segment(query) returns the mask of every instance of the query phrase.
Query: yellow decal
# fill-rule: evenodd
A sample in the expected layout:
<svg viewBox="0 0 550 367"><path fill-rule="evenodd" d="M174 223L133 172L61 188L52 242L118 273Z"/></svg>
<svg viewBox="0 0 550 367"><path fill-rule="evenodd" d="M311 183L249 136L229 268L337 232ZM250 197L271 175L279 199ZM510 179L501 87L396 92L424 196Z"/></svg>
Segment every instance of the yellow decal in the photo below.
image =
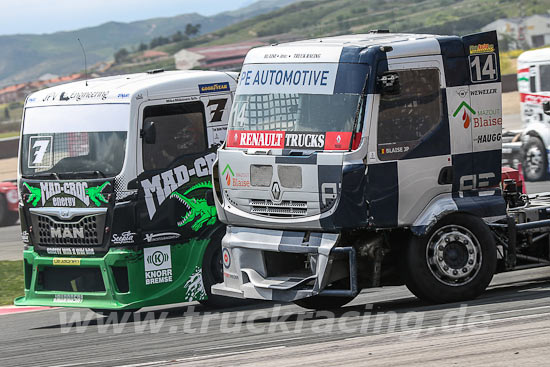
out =
<svg viewBox="0 0 550 367"><path fill-rule="evenodd" d="M469 48L470 54L490 53L495 51L495 48L493 44L489 44L485 43L487 44L470 45Z"/></svg>
<svg viewBox="0 0 550 367"><path fill-rule="evenodd" d="M79 258L54 258L53 261L53 265L62 266L79 266L81 262L81 259Z"/></svg>

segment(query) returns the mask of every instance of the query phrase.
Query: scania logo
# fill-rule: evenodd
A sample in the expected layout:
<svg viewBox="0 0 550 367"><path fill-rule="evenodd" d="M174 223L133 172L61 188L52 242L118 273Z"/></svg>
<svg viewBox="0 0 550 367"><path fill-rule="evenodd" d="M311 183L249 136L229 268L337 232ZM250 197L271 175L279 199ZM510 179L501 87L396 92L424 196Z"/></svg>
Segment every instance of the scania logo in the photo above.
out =
<svg viewBox="0 0 550 367"><path fill-rule="evenodd" d="M168 254L165 253L161 251L156 251L146 259L151 264L158 266L162 265L164 262L168 260Z"/></svg>
<svg viewBox="0 0 550 367"><path fill-rule="evenodd" d="M278 182L274 182L271 189L272 195L275 200L279 200L281 193L280 186Z"/></svg>

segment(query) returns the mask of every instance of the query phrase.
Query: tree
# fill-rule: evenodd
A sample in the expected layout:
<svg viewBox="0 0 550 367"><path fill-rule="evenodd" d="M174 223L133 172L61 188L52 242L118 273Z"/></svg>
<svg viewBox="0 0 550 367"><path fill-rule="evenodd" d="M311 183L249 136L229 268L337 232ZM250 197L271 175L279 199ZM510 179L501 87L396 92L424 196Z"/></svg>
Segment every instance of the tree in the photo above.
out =
<svg viewBox="0 0 550 367"><path fill-rule="evenodd" d="M177 31L176 33L171 36L172 42L180 42L189 38L187 35L182 34L182 32L181 31Z"/></svg>
<svg viewBox="0 0 550 367"><path fill-rule="evenodd" d="M144 51L148 49L148 45L142 42L141 42L139 46L138 47L138 51Z"/></svg>
<svg viewBox="0 0 550 367"><path fill-rule="evenodd" d="M191 37L198 34L200 32L201 24L196 24L194 25L189 23L189 24L186 25L185 31L185 35L189 37Z"/></svg>
<svg viewBox="0 0 550 367"><path fill-rule="evenodd" d="M129 53L126 48L123 48L119 50L114 54L115 62L116 63L118 64L127 60Z"/></svg>
<svg viewBox="0 0 550 367"><path fill-rule="evenodd" d="M170 43L170 39L166 37L158 36L160 37L153 38L150 43L150 47L151 49L165 44Z"/></svg>

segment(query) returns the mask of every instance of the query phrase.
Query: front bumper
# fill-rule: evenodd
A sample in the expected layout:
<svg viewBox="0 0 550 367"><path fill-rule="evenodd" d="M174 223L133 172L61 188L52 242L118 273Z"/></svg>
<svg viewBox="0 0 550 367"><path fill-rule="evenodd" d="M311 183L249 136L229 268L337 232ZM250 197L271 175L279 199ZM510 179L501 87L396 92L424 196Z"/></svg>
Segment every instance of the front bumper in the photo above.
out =
<svg viewBox="0 0 550 367"><path fill-rule="evenodd" d="M18 306L80 307L84 308L118 310L135 309L143 307L207 299L202 284L201 270L203 254L208 242L203 240L184 244L171 245L172 267L171 266L172 277L169 281L152 284L146 284L143 250L111 249L102 257L63 257L43 256L35 252L32 247L24 251L25 296L17 298L14 303ZM191 287L190 279L201 279L200 292L196 292L196 286Z"/></svg>
<svg viewBox="0 0 550 367"><path fill-rule="evenodd" d="M336 296L355 296L357 292L357 276L354 247L337 247L340 234L330 233L314 233L261 229L229 226L223 240L224 283L213 285L212 294L241 298L248 298L287 302L317 295ZM333 281L349 278L349 287L342 289L326 289Z"/></svg>

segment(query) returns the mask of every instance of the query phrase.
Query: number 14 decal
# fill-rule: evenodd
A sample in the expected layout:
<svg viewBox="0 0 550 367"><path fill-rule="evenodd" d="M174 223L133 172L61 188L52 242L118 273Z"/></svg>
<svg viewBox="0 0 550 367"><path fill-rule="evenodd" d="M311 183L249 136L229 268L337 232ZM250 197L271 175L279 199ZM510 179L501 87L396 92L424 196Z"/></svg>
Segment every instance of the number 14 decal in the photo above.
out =
<svg viewBox="0 0 550 367"><path fill-rule="evenodd" d="M470 70L471 77L471 81L475 83L480 82L496 80L498 79L498 73L496 60L496 56L493 52L489 54L482 54L473 56L469 56Z"/></svg>

